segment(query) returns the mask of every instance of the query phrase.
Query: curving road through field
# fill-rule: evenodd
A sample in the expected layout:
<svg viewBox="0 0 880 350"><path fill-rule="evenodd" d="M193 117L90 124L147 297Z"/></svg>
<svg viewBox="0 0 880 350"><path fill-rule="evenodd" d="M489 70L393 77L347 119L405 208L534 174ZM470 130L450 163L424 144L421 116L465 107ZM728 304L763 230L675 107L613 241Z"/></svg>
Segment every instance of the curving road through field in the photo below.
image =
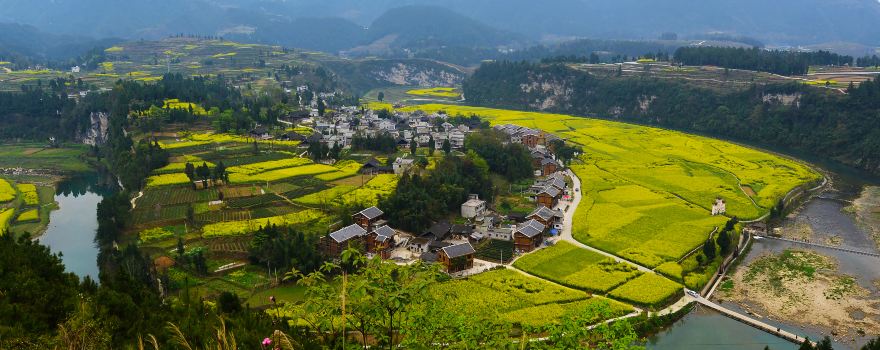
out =
<svg viewBox="0 0 880 350"><path fill-rule="evenodd" d="M573 184L571 193L572 195L572 201L568 208L564 213L564 219L562 231L556 240L562 240L584 249L597 253L615 260L615 261L629 264L635 267L640 271L644 272L657 273L651 269L607 252L595 248L582 243L574 239L572 234L573 228L573 223L574 215L579 205L582 198L581 192L582 188L580 179L568 168L567 174L571 179Z"/></svg>

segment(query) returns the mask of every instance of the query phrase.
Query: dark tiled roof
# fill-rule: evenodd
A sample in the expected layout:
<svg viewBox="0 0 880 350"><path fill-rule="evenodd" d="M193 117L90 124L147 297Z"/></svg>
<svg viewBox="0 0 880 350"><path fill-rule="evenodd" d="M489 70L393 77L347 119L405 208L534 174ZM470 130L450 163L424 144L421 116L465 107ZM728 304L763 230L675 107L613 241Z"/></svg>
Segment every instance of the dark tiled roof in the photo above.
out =
<svg viewBox="0 0 880 350"><path fill-rule="evenodd" d="M430 250L435 250L444 248L452 245L451 243L433 240L429 242L428 246Z"/></svg>
<svg viewBox="0 0 880 350"><path fill-rule="evenodd" d="M379 217L385 213L378 208L374 206L365 209L357 213L358 215L362 215L368 219L368 220L372 220Z"/></svg>
<svg viewBox="0 0 880 350"><path fill-rule="evenodd" d="M561 193L560 189L554 186L548 186L544 188L539 193L545 193L551 196L552 197L556 197Z"/></svg>
<svg viewBox="0 0 880 350"><path fill-rule="evenodd" d="M542 206L538 208L530 214L527 216L530 218L536 216L537 216L546 221L549 220L554 217L556 213L552 210L546 207Z"/></svg>
<svg viewBox="0 0 880 350"><path fill-rule="evenodd" d="M554 159L550 158L545 158L541 160L541 165L553 164L558 166L558 164Z"/></svg>
<svg viewBox="0 0 880 350"><path fill-rule="evenodd" d="M471 234L474 230L471 226L466 225L454 224L456 225L452 225L451 232L451 233L459 235L467 235Z"/></svg>
<svg viewBox="0 0 880 350"><path fill-rule="evenodd" d="M468 255L476 253L474 247L469 243L463 243L461 244L453 245L446 247L442 249L445 254L451 259Z"/></svg>
<svg viewBox="0 0 880 350"><path fill-rule="evenodd" d="M394 237L395 233L395 230L390 227L386 225L384 225L380 227L374 230L374 231L377 235L377 240L381 242L383 242Z"/></svg>
<svg viewBox="0 0 880 350"><path fill-rule="evenodd" d="M530 220L530 221L518 226L516 232L524 235L527 237L532 238L542 233L546 227L538 221L534 220Z"/></svg>
<svg viewBox="0 0 880 350"><path fill-rule="evenodd" d="M428 262L436 262L437 260L437 254L435 253L429 252L425 252L420 255L420 259L423 261Z"/></svg>
<svg viewBox="0 0 880 350"><path fill-rule="evenodd" d="M446 235L450 232L451 228L450 224L446 222L438 222L431 226L428 230L423 233L423 236L433 235L435 237L439 240L444 239Z"/></svg>
<svg viewBox="0 0 880 350"><path fill-rule="evenodd" d="M337 242L340 243L347 241L353 238L365 235L368 232L361 227L355 224L353 224L336 231L329 234L329 236Z"/></svg>

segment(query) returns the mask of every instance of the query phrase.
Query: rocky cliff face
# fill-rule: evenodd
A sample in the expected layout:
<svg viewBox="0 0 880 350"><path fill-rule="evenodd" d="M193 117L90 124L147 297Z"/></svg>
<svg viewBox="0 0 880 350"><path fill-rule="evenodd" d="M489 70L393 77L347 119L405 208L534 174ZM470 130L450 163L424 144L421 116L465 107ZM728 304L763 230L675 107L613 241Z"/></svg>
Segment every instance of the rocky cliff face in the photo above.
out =
<svg viewBox="0 0 880 350"><path fill-rule="evenodd" d="M434 67L430 67L419 64L398 63L387 67L377 67L371 71L371 75L377 80L386 82L397 85L418 86L430 87L433 86L452 86L460 84L464 77L462 73L451 69L445 69L440 66Z"/></svg>
<svg viewBox="0 0 880 350"><path fill-rule="evenodd" d="M90 115L90 126L83 132L77 135L77 140L81 141L83 144L92 145L103 145L107 140L109 124L109 115L104 112L92 112Z"/></svg>

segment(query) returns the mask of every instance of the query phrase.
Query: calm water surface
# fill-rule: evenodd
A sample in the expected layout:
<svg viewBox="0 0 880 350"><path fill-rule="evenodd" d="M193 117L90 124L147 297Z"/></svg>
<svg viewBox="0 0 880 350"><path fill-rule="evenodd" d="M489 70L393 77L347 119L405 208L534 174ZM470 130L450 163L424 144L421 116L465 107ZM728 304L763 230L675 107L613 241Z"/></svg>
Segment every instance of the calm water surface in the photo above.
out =
<svg viewBox="0 0 880 350"><path fill-rule="evenodd" d="M49 247L52 252L60 254L67 271L73 272L82 278L88 276L94 280L98 281L98 272L97 259L98 251L94 239L98 224L96 213L97 206L108 190L98 185L97 175L74 178L58 183L55 198L60 208L50 213L50 221L46 231L39 239L40 243Z"/></svg>

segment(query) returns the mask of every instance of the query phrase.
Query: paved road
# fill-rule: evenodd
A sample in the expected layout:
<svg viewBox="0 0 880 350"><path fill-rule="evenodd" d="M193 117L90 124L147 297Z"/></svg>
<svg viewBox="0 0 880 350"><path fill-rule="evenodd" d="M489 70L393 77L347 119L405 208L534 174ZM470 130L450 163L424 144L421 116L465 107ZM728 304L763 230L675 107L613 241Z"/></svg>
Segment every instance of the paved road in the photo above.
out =
<svg viewBox="0 0 880 350"><path fill-rule="evenodd" d="M568 210L564 212L564 221L562 231L556 240L562 240L577 246L613 259L618 262L626 263L636 267L639 271L646 272L655 273L653 270L617 256L592 247L584 244L574 239L572 235L574 214L581 201L582 197L581 192L582 188L580 179L570 170L567 170L567 174L571 179L573 184L572 195L572 200L569 205Z"/></svg>

